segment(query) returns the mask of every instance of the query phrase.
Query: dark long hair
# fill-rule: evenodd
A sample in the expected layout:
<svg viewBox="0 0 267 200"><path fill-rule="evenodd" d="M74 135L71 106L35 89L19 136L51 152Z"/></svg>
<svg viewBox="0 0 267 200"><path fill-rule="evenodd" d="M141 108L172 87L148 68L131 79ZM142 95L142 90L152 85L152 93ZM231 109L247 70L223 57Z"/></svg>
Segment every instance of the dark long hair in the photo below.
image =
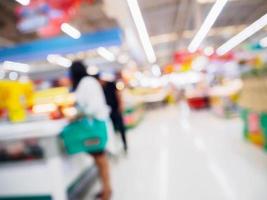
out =
<svg viewBox="0 0 267 200"><path fill-rule="evenodd" d="M75 91L77 88L80 82L84 77L88 76L85 65L80 61L74 61L71 66L70 69L70 77L72 81L73 86L72 90Z"/></svg>

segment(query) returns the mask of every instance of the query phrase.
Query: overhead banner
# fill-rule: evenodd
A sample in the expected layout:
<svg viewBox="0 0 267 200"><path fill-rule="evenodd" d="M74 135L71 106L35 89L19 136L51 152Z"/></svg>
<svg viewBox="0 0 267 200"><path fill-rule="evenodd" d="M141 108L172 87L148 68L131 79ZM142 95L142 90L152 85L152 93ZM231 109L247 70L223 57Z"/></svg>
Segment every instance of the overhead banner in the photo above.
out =
<svg viewBox="0 0 267 200"><path fill-rule="evenodd" d="M102 46L106 47L111 46L119 46L121 43L121 37L122 33L120 28L113 28L112 29L104 30L96 32L83 34L79 39L74 39L66 35L54 38L37 40L29 43L20 44L12 47L0 49L0 63L7 60L12 61L32 61L37 60L46 59L48 54L61 54L74 53L79 51L83 51L93 49Z"/></svg>

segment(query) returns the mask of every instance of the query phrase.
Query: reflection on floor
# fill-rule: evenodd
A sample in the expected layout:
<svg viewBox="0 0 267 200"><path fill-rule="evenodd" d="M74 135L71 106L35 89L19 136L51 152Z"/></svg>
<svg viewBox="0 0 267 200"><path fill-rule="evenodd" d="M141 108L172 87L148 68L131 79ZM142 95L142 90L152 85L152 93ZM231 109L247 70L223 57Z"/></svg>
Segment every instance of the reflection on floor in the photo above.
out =
<svg viewBox="0 0 267 200"><path fill-rule="evenodd" d="M267 154L260 149L244 141L242 137L242 125L240 119L235 119L227 120L218 118L208 111L195 111L190 113L186 106L179 107L169 107L160 109L147 113L143 122L135 129L129 133L130 152L126 158L122 158L116 163L112 163L111 169L113 188L113 200L213 200L267 200Z"/></svg>

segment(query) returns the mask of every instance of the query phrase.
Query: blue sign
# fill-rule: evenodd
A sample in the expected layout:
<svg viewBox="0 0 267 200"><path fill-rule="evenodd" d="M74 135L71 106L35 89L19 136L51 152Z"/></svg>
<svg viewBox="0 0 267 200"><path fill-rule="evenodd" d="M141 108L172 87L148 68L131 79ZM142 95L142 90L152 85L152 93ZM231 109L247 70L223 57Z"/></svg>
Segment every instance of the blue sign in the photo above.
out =
<svg viewBox="0 0 267 200"><path fill-rule="evenodd" d="M20 62L25 61L33 61L37 60L46 59L48 54L62 54L73 53L86 50L94 49L101 46L105 47L112 46L117 46L121 45L121 37L122 33L120 28L113 28L112 29L104 30L96 32L83 34L79 39L74 39L66 35L49 39L43 39L34 41L29 43L25 43L14 46L7 48L0 49L0 63L7 60Z"/></svg>

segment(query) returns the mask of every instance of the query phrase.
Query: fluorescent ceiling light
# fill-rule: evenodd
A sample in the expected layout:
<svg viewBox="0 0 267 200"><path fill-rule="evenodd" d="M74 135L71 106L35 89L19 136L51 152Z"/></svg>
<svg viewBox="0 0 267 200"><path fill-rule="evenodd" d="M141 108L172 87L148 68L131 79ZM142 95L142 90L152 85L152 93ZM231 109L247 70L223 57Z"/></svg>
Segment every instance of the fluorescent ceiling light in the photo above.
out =
<svg viewBox="0 0 267 200"><path fill-rule="evenodd" d="M267 14L266 14L260 18L253 23L247 27L242 31L233 37L225 43L218 48L216 52L217 52L218 55L223 55L228 52L235 47L257 32L263 28L267 25Z"/></svg>
<svg viewBox="0 0 267 200"><path fill-rule="evenodd" d="M19 76L17 72L10 72L9 75L9 79L13 81L17 80Z"/></svg>
<svg viewBox="0 0 267 200"><path fill-rule="evenodd" d="M201 43L204 39L213 25L224 7L228 0L217 0L213 6L205 20L200 29L195 36L190 44L188 48L188 51L193 53L193 52L197 51Z"/></svg>
<svg viewBox="0 0 267 200"><path fill-rule="evenodd" d="M61 65L59 66L65 67L67 68L71 66L72 62L72 61L60 55L55 54L51 54L47 56L47 61L52 64Z"/></svg>
<svg viewBox="0 0 267 200"><path fill-rule="evenodd" d="M15 71L25 73L29 72L30 68L31 67L27 64L15 62L9 61L5 61L3 64L3 68L4 70Z"/></svg>
<svg viewBox="0 0 267 200"><path fill-rule="evenodd" d="M69 24L67 23L63 23L61 26L61 30L65 33L71 37L75 39L79 39L81 36L81 35L80 31L75 28Z"/></svg>
<svg viewBox="0 0 267 200"><path fill-rule="evenodd" d="M127 0L128 5L134 22L137 28L137 31L146 55L148 62L151 63L151 64L156 62L156 56L151 43L146 27L141 13L139 5L137 0Z"/></svg>
<svg viewBox="0 0 267 200"><path fill-rule="evenodd" d="M105 48L104 47L100 47L97 49L97 53L102 57L108 61L112 62L116 61L114 60L116 59L114 54Z"/></svg>
<svg viewBox="0 0 267 200"><path fill-rule="evenodd" d="M21 4L21 5L26 6L30 4L30 0L17 0L15 1Z"/></svg>
<svg viewBox="0 0 267 200"><path fill-rule="evenodd" d="M264 48L266 48L267 46L267 37L266 37L260 40L260 46Z"/></svg>

